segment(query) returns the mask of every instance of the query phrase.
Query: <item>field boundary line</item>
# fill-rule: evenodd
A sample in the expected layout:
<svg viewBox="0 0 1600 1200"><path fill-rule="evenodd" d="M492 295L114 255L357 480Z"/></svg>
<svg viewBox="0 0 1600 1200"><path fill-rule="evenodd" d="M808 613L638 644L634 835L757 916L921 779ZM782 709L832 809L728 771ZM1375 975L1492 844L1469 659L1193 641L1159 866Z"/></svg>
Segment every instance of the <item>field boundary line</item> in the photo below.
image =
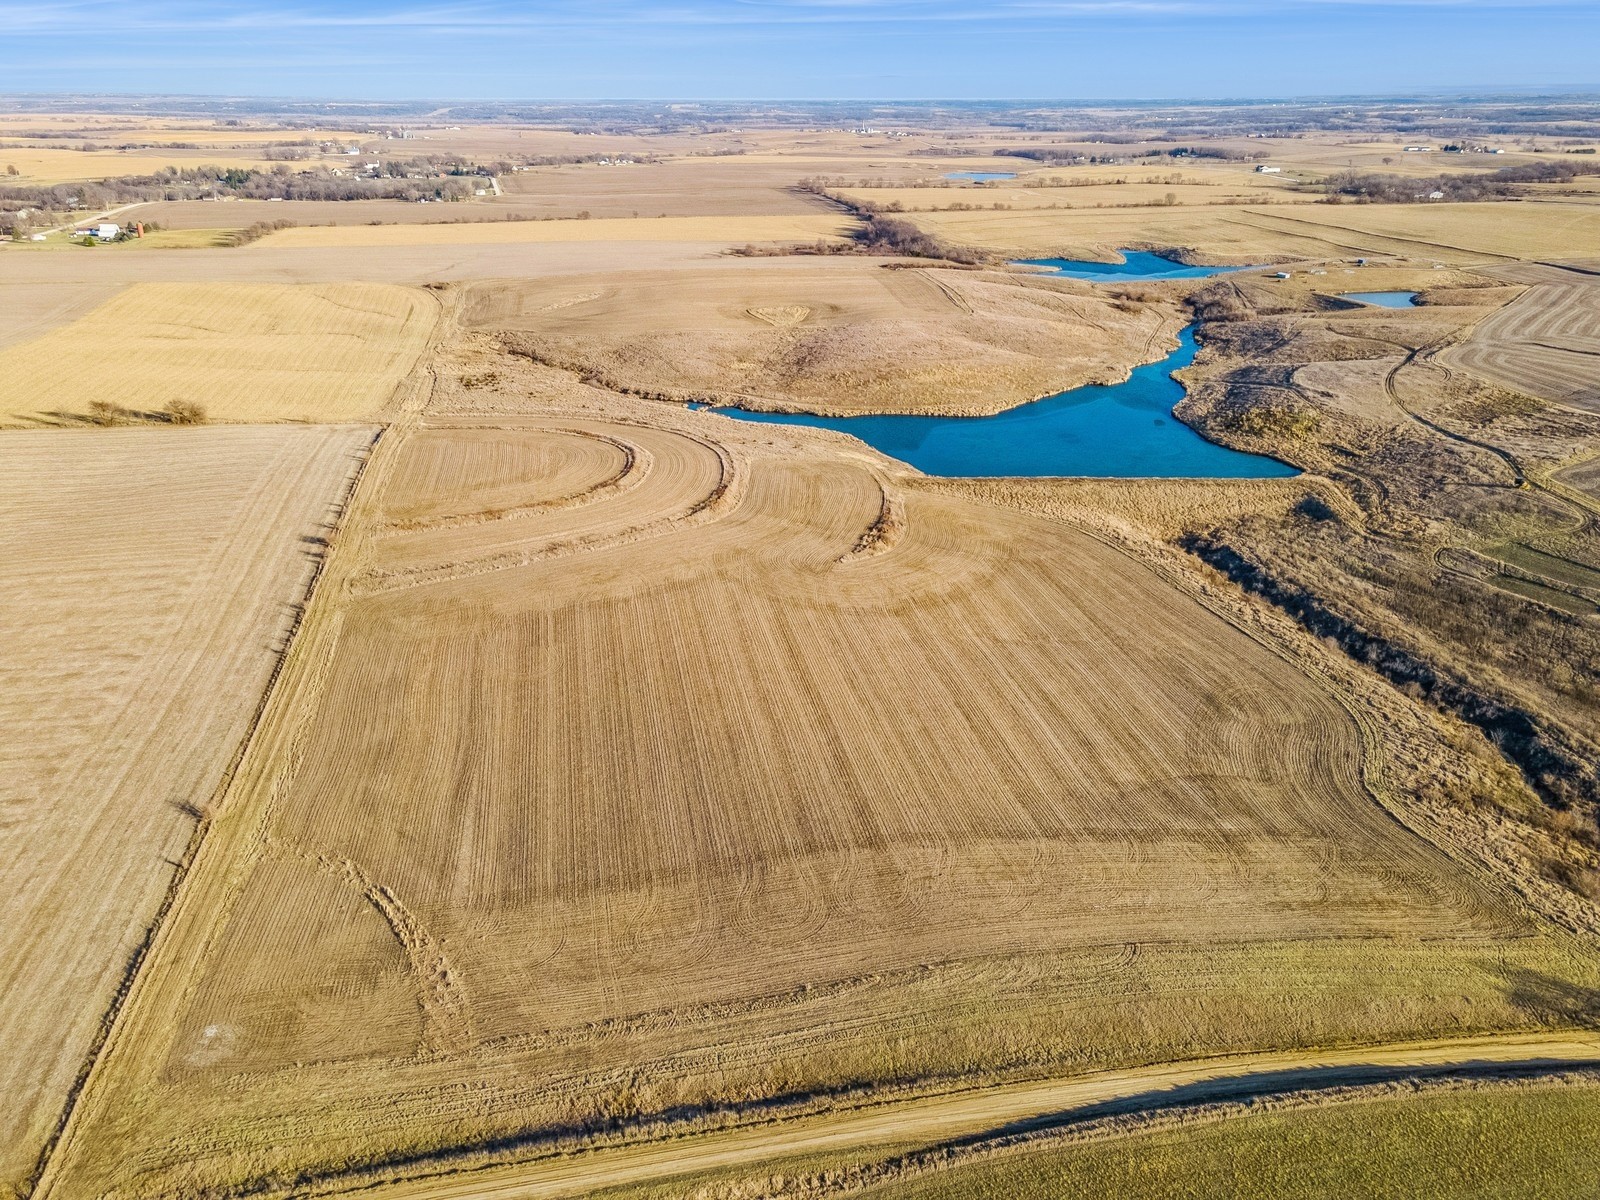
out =
<svg viewBox="0 0 1600 1200"><path fill-rule="evenodd" d="M1018 1083L973 1087L897 1100L866 1102L806 1117L771 1120L730 1130L661 1136L651 1140L544 1154L518 1162L462 1167L407 1179L351 1181L298 1193L327 1196L367 1194L382 1200L532 1200L585 1194L602 1188L670 1179L702 1171L745 1165L756 1167L774 1158L927 1140L927 1147L1072 1124L1074 1113L1134 1115L1219 1099L1243 1099L1305 1089L1308 1081L1324 1089L1368 1082L1468 1074L1491 1075L1538 1071L1555 1072L1600 1066L1600 1036L1586 1029L1555 1033L1480 1037L1200 1058Z"/></svg>
<svg viewBox="0 0 1600 1200"><path fill-rule="evenodd" d="M204 836L194 841L187 868L176 874L139 956L80 1083L75 1087L28 1191L29 1200L51 1197L76 1139L121 1048L133 1037L133 1056L150 1047L134 1038L143 997L152 989L171 988L181 979L180 1003L197 985L194 968L222 924L239 889L231 865L259 852L260 840L239 829L227 844L219 844L218 830L245 821L250 801L259 799L256 833L277 799L277 787L285 768L292 765L306 711L320 692L321 675L316 658L331 658L342 624L341 602L349 574L345 560L362 549L364 509L374 505L388 461L398 451L383 452L403 440L380 423L340 503L337 524L330 530L301 607L236 755L213 794L212 810L202 822ZM438 310L433 331L411 372L427 361L428 388L415 387L401 403L399 420L408 427L417 423L435 382L431 359L455 310L435 297ZM189 919L206 932L196 954L183 955L178 936ZM221 888L229 903L207 908L196 896L207 885ZM169 954L179 957L172 971L152 982L151 962ZM214 883L206 872L221 873Z"/></svg>

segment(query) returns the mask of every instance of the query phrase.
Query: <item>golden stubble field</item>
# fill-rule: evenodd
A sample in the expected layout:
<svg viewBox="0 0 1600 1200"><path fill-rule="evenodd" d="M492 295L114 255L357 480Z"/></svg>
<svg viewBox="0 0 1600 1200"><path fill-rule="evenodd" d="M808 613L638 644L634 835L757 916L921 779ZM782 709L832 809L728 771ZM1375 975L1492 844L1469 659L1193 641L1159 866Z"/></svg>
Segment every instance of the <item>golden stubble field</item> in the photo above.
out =
<svg viewBox="0 0 1600 1200"><path fill-rule="evenodd" d="M196 402L214 419L241 421L301 420L328 423L369 419L383 411L400 379L411 369L433 330L440 306L426 291L380 284L349 283L307 286L230 283L146 284L127 289L74 321L0 352L0 418L12 424L76 424L86 420L91 402L102 401L134 413L158 412L175 399ZM71 291L61 303L76 302Z"/></svg>
<svg viewBox="0 0 1600 1200"><path fill-rule="evenodd" d="M471 387L445 379L434 416L382 447L272 707L56 1162L51 1195L191 1193L403 1174L447 1149L466 1158L671 1109L690 1116L796 1093L1458 1028L1539 1023L1515 980L1582 971L1492 891L1400 825L1367 792L1369 735L1325 686L1120 553L1070 527L932 489L836 436L758 428L588 389L544 389L556 372L501 357L502 378L474 418Z"/></svg>
<svg viewBox="0 0 1600 1200"><path fill-rule="evenodd" d="M0 876L4 882L0 932L0 1078L8 1099L0 1118L0 1191L21 1185L55 1125L112 1001L252 719L317 564L322 538L374 432L363 427L7 432L0 440L0 561L0 624L6 631L6 653L0 661Z"/></svg>

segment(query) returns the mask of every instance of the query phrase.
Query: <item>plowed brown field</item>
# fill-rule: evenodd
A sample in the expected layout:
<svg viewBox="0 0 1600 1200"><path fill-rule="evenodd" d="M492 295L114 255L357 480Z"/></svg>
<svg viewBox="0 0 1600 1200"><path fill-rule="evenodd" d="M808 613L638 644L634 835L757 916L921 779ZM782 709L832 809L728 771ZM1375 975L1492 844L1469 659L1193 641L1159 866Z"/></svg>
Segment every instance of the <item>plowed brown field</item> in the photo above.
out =
<svg viewBox="0 0 1600 1200"><path fill-rule="evenodd" d="M896 481L872 460L714 418L618 404L631 417L453 418L409 433L375 474L365 538L342 551L284 685L120 1030L52 1181L65 1195L268 1186L474 1147L646 1113L1038 1062L1105 1061L1203 1044L1297 1039L1299 986L1346 994L1319 1007L1321 1028L1406 1029L1459 1019L1462 1004L1515 1021L1475 943L1521 926L1439 854L1398 827L1364 790L1362 731L1321 686L1116 552L1061 525ZM1465 936L1465 954L1412 940Z"/></svg>
<svg viewBox="0 0 1600 1200"><path fill-rule="evenodd" d="M1479 324L1465 343L1447 353L1448 361L1512 389L1600 413L1600 279L1563 271L1566 280L1535 283L1523 295Z"/></svg>
<svg viewBox="0 0 1600 1200"><path fill-rule="evenodd" d="M0 1082L7 1099L0 1116L0 1192L21 1181L32 1168L92 1047L102 1017L186 853L190 837L249 725L316 564L320 537L372 434L363 428L324 427L12 432L0 439L0 623L7 647L0 663L0 997Z"/></svg>

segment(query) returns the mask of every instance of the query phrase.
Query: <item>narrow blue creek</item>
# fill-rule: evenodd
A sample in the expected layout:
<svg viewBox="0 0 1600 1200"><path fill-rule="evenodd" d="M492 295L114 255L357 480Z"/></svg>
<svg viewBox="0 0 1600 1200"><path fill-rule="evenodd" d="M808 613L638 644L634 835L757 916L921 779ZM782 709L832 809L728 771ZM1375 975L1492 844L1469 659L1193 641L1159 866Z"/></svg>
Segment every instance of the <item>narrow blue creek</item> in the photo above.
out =
<svg viewBox="0 0 1600 1200"><path fill-rule="evenodd" d="M1171 414L1184 390L1169 374L1192 363L1197 349L1191 326L1181 331L1178 348L1164 360L1135 368L1127 381L1111 386L1085 386L986 417L871 415L848 417L766 413L730 408L714 410L739 420L812 426L845 432L931 475L949 477L1018 476L1074 476L1128 478L1270 478L1297 475L1297 470L1270 458L1238 452L1205 440Z"/></svg>
<svg viewBox="0 0 1600 1200"><path fill-rule="evenodd" d="M1369 305L1390 308L1407 308L1416 307L1416 297L1418 293L1409 291L1390 291L1386 292L1362 292L1341 294L1342 298L1356 301Z"/></svg>
<svg viewBox="0 0 1600 1200"><path fill-rule="evenodd" d="M1016 176L1014 172L964 171L957 171L946 174L945 178L966 180L974 182L984 182L1014 179Z"/></svg>
<svg viewBox="0 0 1600 1200"><path fill-rule="evenodd" d="M1068 277L1093 282L1125 282L1135 280L1162 280L1200 278L1251 268L1245 267L1189 266L1151 252L1123 250L1124 261L1120 263L1104 263L1052 258L1020 260L1021 264L1045 267Z"/></svg>

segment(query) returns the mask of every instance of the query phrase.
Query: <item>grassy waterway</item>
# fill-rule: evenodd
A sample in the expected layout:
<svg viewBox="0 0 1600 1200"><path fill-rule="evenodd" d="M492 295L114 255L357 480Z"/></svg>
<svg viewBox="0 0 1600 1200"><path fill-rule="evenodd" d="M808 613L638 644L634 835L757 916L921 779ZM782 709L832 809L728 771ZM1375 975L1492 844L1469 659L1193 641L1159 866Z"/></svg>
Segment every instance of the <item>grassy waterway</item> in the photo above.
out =
<svg viewBox="0 0 1600 1200"><path fill-rule="evenodd" d="M1080 387L987 417L884 415L833 417L720 409L724 415L751 421L808 425L846 432L930 475L953 477L996 476L1054 476L1200 478L1259 478L1293 476L1295 469L1269 458L1238 452L1208 441L1171 415L1184 390L1170 373L1190 364L1197 351L1192 326L1180 332L1178 347L1163 360L1135 368L1129 379L1117 385Z"/></svg>

